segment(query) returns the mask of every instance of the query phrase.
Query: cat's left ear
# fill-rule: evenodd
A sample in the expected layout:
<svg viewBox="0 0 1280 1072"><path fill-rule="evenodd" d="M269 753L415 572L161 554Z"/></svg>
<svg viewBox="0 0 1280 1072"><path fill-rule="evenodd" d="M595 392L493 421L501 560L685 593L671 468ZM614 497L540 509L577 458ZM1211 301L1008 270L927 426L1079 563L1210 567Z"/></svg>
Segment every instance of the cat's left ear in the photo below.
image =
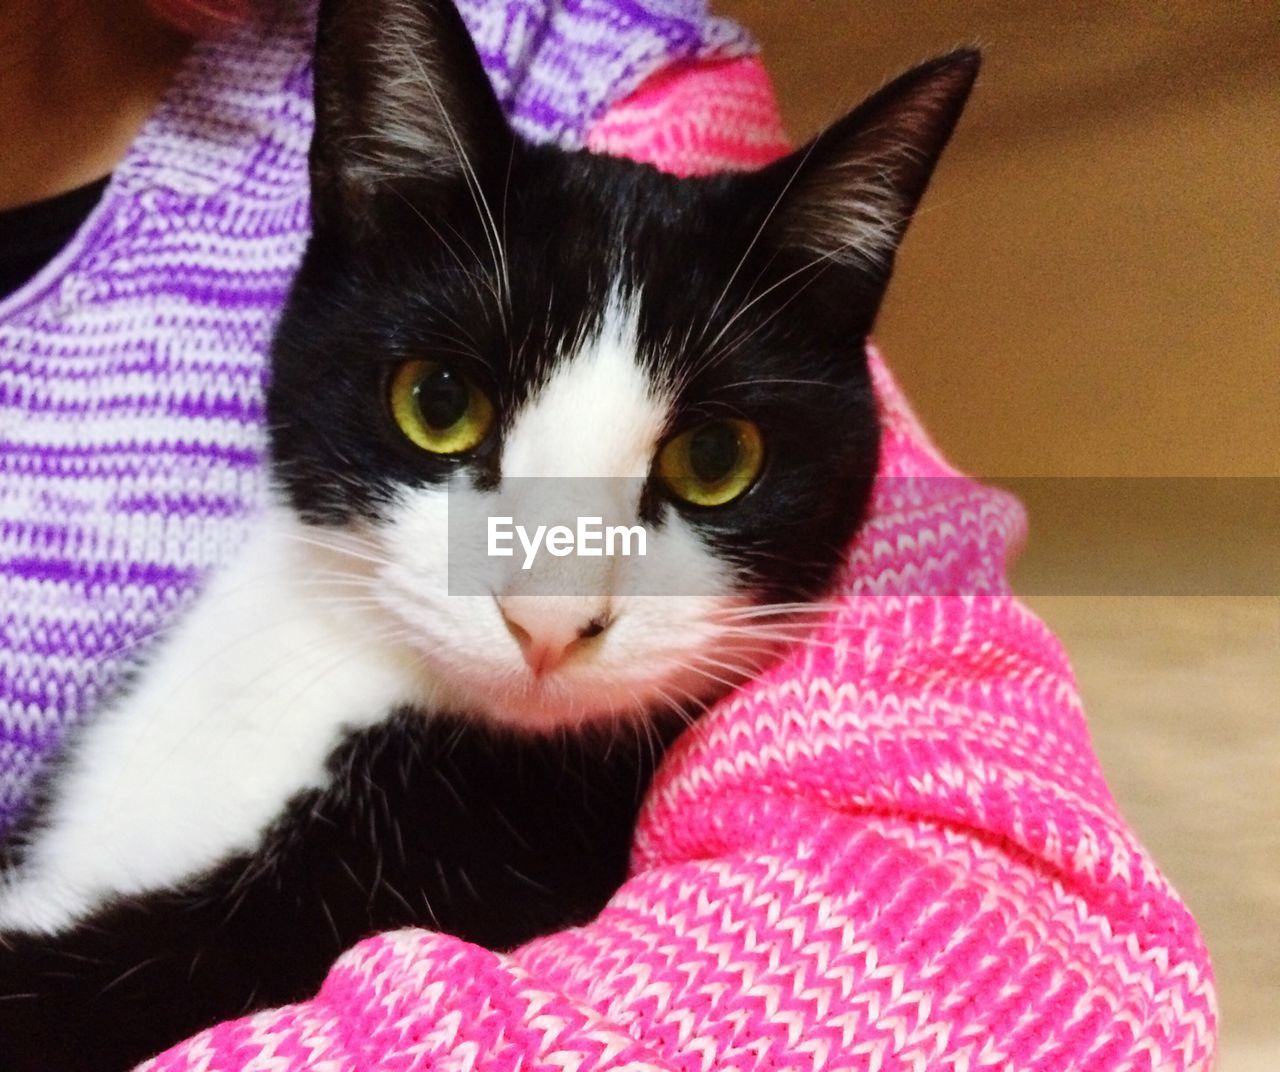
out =
<svg viewBox="0 0 1280 1072"><path fill-rule="evenodd" d="M978 51L967 49L946 54L915 68L890 83L800 149L766 169L777 198L769 225L776 243L815 256L814 264L854 268L873 289L881 289L887 280L899 244L965 104L981 64Z"/></svg>
<svg viewBox="0 0 1280 1072"><path fill-rule="evenodd" d="M370 223L388 192L405 183L438 188L443 197L496 165L505 167L514 138L467 30L452 0L321 0L314 63L316 126L310 156L314 221L318 231L326 227L357 228Z"/></svg>

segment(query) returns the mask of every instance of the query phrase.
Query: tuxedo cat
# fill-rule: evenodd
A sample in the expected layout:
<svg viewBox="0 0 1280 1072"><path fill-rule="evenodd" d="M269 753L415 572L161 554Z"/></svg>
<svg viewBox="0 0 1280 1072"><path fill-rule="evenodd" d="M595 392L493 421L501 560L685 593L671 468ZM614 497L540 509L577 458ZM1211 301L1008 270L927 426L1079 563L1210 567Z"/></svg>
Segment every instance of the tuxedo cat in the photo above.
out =
<svg viewBox="0 0 1280 1072"><path fill-rule="evenodd" d="M908 72L792 155L758 172L681 180L636 163L525 143L509 129L459 17L448 0L330 0L321 5L315 59L316 128L310 157L313 232L274 342L268 400L273 492L244 545L123 695L87 723L46 776L36 808L5 850L0 895L0 1069L123 1069L215 1021L312 994L336 956L366 934L407 925L440 929L498 950L594 916L624 879L636 810L663 749L702 708L805 635L865 514L877 465L878 422L864 349L899 242L976 77L978 55L956 51ZM644 558L487 573L486 550L451 536L450 516L518 514L522 495L587 478L598 511L645 532Z"/></svg>

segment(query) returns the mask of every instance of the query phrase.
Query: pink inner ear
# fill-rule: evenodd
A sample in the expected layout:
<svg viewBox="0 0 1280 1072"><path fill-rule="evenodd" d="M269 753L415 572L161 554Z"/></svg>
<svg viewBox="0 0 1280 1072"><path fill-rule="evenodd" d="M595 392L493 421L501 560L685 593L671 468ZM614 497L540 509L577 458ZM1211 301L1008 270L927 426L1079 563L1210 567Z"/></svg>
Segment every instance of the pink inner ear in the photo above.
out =
<svg viewBox="0 0 1280 1072"><path fill-rule="evenodd" d="M726 170L745 170L760 167L786 154L791 149L784 132L771 80L759 59L752 57L678 64L651 77L629 96L612 107L587 134L586 144L590 150L640 161L680 176L708 174Z"/></svg>

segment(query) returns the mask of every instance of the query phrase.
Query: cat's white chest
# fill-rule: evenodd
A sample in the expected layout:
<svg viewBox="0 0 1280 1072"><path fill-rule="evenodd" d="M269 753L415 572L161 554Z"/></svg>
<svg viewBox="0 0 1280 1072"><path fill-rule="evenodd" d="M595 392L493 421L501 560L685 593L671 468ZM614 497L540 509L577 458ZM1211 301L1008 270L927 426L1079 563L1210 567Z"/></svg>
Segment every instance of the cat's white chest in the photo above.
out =
<svg viewBox="0 0 1280 1072"><path fill-rule="evenodd" d="M217 578L144 672L139 686L113 708L101 712L75 741L52 803L22 865L0 892L0 927L56 932L113 896L136 894L176 883L240 851L251 850L291 796L327 783L326 760L347 732L382 720L396 706L430 697L421 668L405 648L387 640L349 586L329 584L315 567L313 546L299 542L300 526L283 514L262 518L241 557Z"/></svg>

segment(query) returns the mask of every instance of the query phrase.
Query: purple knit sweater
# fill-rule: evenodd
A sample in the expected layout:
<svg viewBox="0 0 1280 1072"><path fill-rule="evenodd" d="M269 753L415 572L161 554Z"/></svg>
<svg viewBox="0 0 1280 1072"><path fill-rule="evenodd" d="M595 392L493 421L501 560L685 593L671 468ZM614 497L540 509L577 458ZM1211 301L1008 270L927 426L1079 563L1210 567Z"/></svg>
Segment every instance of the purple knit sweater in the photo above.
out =
<svg viewBox="0 0 1280 1072"><path fill-rule="evenodd" d="M59 257L0 305L0 832L18 815L41 761L55 750L68 728L102 702L195 593L202 577L236 550L263 487L263 389L265 357L274 323L305 242L308 225L306 157L312 122L309 68L313 16L306 10L265 32L247 29L222 42L199 45L117 169L99 205ZM697 56L742 54L752 46L738 28L708 14L706 0L462 0L461 6L499 93L523 134L573 147L608 106L668 62Z"/></svg>

